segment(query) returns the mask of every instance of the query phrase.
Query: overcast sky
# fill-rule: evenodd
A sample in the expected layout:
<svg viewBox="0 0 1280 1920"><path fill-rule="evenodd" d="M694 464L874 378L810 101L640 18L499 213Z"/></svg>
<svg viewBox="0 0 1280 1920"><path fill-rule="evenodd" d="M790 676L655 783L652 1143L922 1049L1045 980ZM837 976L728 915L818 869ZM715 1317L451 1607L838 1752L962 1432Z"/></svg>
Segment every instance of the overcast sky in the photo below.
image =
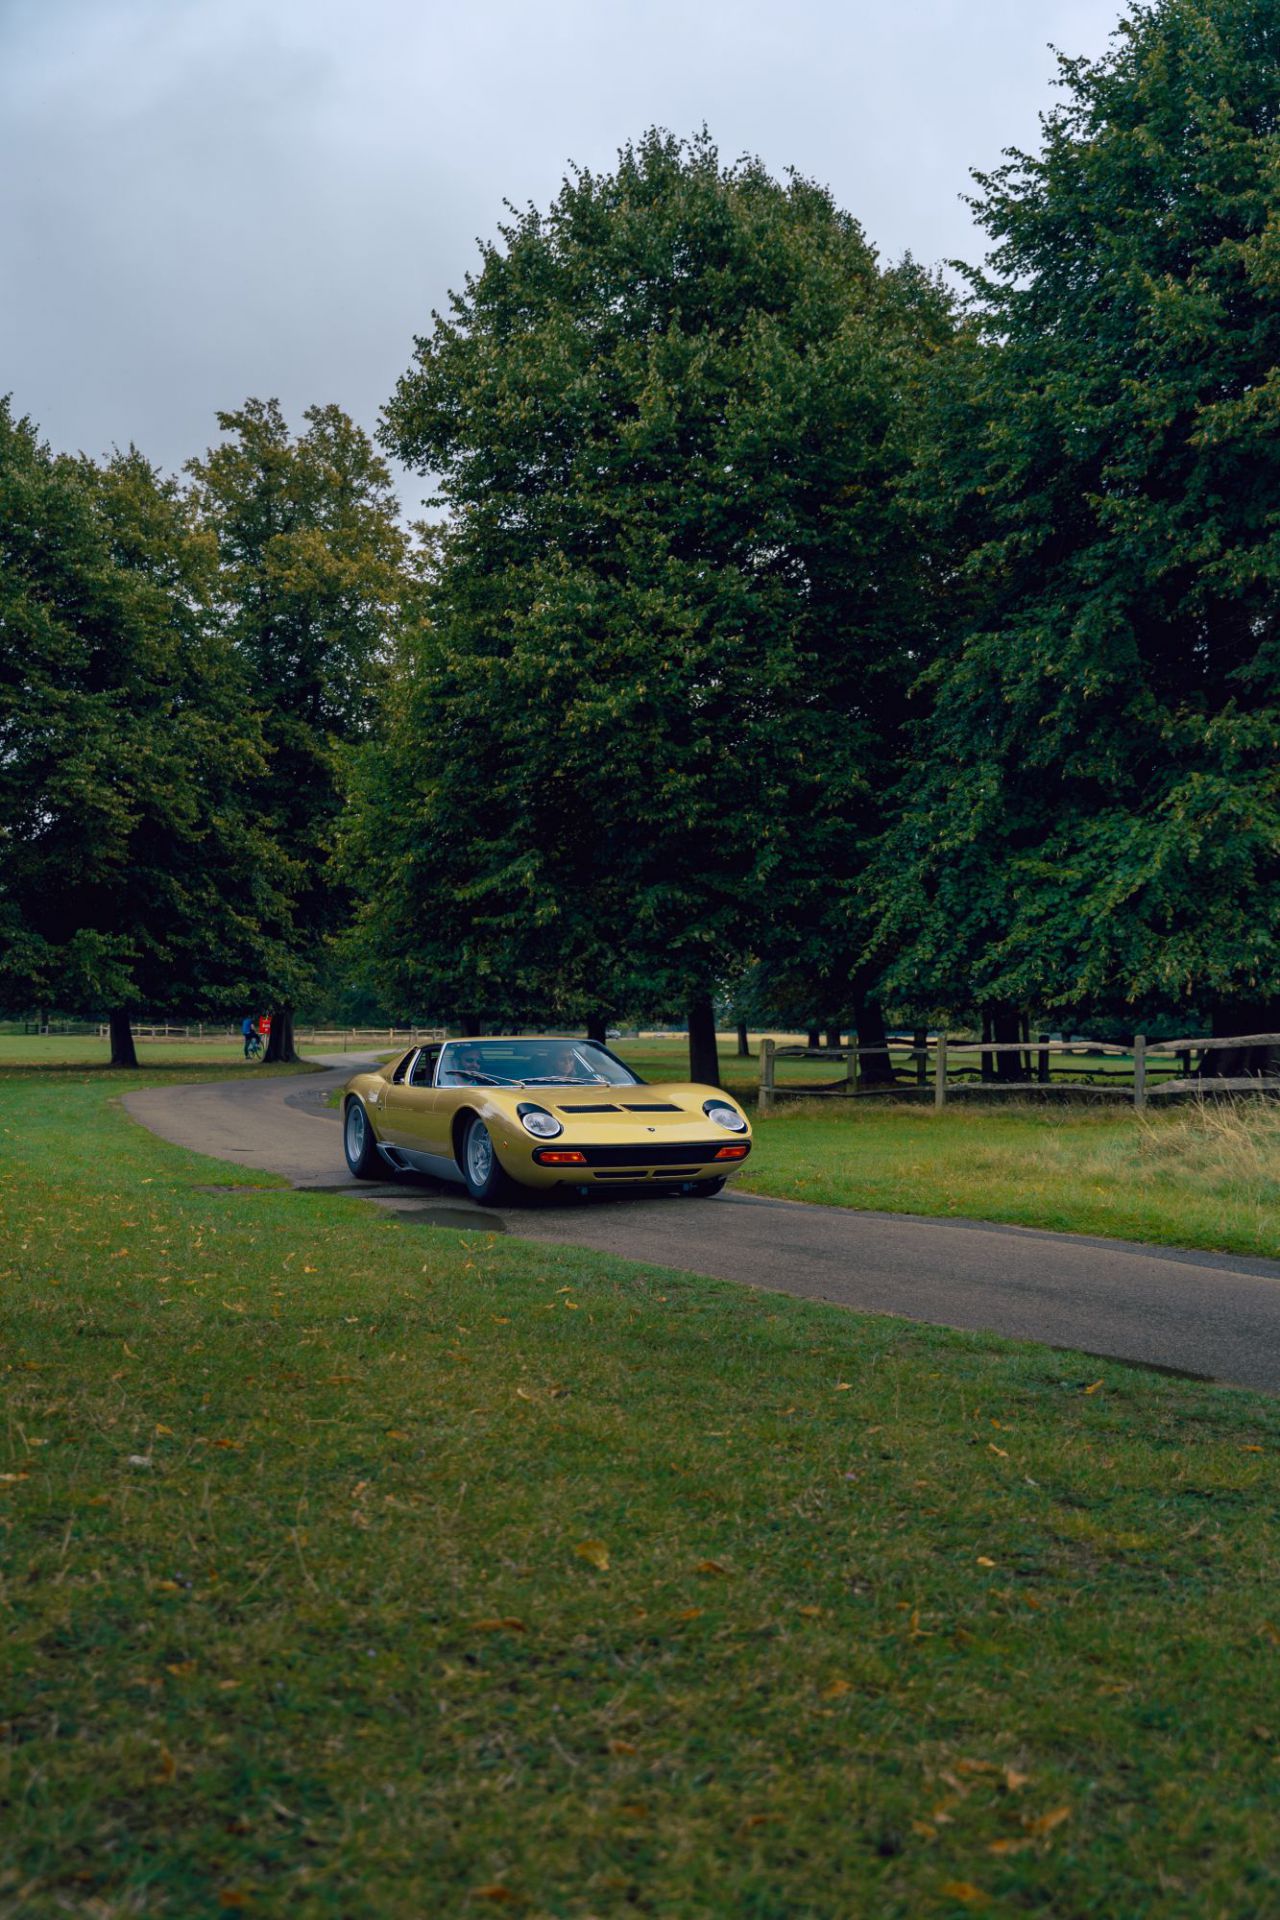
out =
<svg viewBox="0 0 1280 1920"><path fill-rule="evenodd" d="M620 144L655 123L685 134L706 122L726 159L751 150L777 172L791 165L829 185L884 258L976 258L981 244L962 200L970 168L991 166L1005 145L1035 145L1038 115L1053 99L1051 41L1069 53L1101 53L1122 7L1117 0L671 0L131 0L0 0L0 384L58 448L100 453L131 440L170 469L216 438L215 408L276 394L293 420L309 402L335 400L371 428L432 309L475 261L475 236L492 234L506 198L546 205L570 160L607 167Z"/></svg>

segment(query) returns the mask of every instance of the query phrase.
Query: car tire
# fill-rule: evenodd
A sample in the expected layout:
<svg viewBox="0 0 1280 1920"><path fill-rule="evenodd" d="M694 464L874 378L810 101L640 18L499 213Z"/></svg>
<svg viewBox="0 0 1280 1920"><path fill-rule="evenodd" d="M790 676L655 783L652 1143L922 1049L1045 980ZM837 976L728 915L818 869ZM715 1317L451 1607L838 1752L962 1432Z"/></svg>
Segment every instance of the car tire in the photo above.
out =
<svg viewBox="0 0 1280 1920"><path fill-rule="evenodd" d="M684 1190L689 1197L698 1198L709 1198L719 1194L726 1184L726 1177L716 1177L690 1183Z"/></svg>
<svg viewBox="0 0 1280 1920"><path fill-rule="evenodd" d="M378 1151L372 1125L361 1101L354 1097L348 1101L343 1117L343 1136L344 1152L349 1169L355 1178L365 1180L385 1180L391 1176Z"/></svg>
<svg viewBox="0 0 1280 1920"><path fill-rule="evenodd" d="M467 1187L472 1199L478 1204L491 1206L512 1204L518 1197L518 1188L501 1165L486 1124L477 1116L473 1116L467 1125L462 1138L460 1159Z"/></svg>

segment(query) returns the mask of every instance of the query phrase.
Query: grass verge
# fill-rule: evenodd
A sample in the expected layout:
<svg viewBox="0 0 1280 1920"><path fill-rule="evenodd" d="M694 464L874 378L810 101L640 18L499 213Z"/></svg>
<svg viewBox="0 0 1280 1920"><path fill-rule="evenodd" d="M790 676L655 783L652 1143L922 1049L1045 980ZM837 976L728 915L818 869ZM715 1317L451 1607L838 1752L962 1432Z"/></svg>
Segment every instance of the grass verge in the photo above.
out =
<svg viewBox="0 0 1280 1920"><path fill-rule="evenodd" d="M1280 1727L1274 1527L1280 1418L1273 1403L1039 1349L864 1317L562 1249L394 1223L339 1197L300 1194L154 1141L109 1103L128 1076L0 1076L6 1410L4 1815L8 1844L0 1900L5 1915L442 1914L796 1916L1045 1913L1262 1914L1280 1905L1273 1825Z"/></svg>
<svg viewBox="0 0 1280 1920"><path fill-rule="evenodd" d="M962 1107L942 1112L914 1106L791 1106L756 1122L756 1152L740 1184L760 1193L827 1204L930 1215L950 1215L1280 1259L1280 1107L1260 1100L1198 1104L1152 1115L1108 1108Z"/></svg>

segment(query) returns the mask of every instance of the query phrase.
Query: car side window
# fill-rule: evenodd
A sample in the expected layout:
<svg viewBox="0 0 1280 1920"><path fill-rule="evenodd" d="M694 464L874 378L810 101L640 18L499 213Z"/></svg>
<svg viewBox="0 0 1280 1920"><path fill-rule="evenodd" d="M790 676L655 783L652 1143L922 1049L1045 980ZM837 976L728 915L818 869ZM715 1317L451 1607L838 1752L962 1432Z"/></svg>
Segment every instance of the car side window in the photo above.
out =
<svg viewBox="0 0 1280 1920"><path fill-rule="evenodd" d="M440 1047L423 1047L418 1054L411 1071L410 1082L414 1087L430 1087L433 1083L435 1067L439 1056Z"/></svg>
<svg viewBox="0 0 1280 1920"><path fill-rule="evenodd" d="M392 1084L400 1085L404 1080L406 1071L415 1058L418 1050L413 1048L400 1059L390 1076Z"/></svg>

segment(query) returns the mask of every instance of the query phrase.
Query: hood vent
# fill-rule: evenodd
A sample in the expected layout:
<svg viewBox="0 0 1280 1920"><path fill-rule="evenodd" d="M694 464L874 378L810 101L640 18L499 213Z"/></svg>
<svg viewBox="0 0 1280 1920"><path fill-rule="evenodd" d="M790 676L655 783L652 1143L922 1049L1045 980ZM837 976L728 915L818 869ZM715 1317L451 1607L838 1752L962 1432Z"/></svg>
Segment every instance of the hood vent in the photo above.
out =
<svg viewBox="0 0 1280 1920"><path fill-rule="evenodd" d="M630 1113L671 1112L679 1112L683 1111L678 1105L671 1103L633 1104L627 1103L624 1110Z"/></svg>
<svg viewBox="0 0 1280 1920"><path fill-rule="evenodd" d="M613 1104L568 1105L564 1103L557 1103L560 1111L567 1113L616 1113L622 1110Z"/></svg>

